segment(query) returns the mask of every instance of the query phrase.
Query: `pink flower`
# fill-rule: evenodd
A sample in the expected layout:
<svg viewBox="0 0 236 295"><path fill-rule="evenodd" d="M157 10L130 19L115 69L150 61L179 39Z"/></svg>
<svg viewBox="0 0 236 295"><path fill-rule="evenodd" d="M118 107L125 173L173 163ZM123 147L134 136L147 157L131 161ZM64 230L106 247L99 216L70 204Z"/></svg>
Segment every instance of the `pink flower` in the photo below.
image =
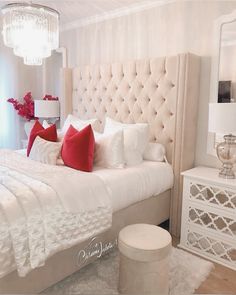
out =
<svg viewBox="0 0 236 295"><path fill-rule="evenodd" d="M56 101L54 100L58 101L58 97L54 97L51 95L46 94L43 99L44 100L49 100L49 101L51 100Z"/></svg>
<svg viewBox="0 0 236 295"><path fill-rule="evenodd" d="M17 112L17 114L28 121L30 121L36 119L37 119L34 115L34 100L33 100L31 92L27 92L29 93L26 93L23 99L24 103L20 103L17 99L11 98L7 100L8 102L12 104L14 108Z"/></svg>

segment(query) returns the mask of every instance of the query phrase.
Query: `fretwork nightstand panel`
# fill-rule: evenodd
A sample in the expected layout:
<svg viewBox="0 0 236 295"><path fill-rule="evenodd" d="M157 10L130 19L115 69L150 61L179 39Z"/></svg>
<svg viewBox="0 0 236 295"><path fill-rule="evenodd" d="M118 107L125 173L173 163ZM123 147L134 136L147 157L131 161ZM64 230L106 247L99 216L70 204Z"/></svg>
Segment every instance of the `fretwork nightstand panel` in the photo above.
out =
<svg viewBox="0 0 236 295"><path fill-rule="evenodd" d="M184 179L182 216L181 239L179 246L234 269L236 270L236 180L225 180L218 177L218 170L204 167L197 167L183 173Z"/></svg>

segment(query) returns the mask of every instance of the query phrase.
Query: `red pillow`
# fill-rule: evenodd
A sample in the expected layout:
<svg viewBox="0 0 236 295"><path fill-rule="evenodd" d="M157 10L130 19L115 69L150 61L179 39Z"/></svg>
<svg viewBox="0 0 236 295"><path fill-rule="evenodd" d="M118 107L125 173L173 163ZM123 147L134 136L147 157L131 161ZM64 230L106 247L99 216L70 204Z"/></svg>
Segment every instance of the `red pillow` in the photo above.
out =
<svg viewBox="0 0 236 295"><path fill-rule="evenodd" d="M44 139L49 141L56 142L57 140L57 132L56 125L54 124L51 126L45 129L44 128L40 123L39 121L36 121L31 131L29 138L27 150L27 156L29 156L32 146L36 137L39 136Z"/></svg>
<svg viewBox="0 0 236 295"><path fill-rule="evenodd" d="M95 141L93 131L91 125L86 126L85 128L80 131L76 130L71 124L64 138L61 155L65 165L75 169L87 172L91 172L93 168L93 164L94 152Z"/></svg>

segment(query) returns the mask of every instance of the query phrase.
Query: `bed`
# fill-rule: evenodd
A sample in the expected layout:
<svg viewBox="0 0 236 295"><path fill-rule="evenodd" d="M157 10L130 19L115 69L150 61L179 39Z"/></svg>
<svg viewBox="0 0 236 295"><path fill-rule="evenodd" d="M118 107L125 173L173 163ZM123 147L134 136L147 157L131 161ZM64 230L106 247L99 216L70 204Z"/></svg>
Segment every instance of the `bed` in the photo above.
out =
<svg viewBox="0 0 236 295"><path fill-rule="evenodd" d="M93 174L113 190L112 206L113 210L111 228L77 243L69 248L55 253L48 258L45 265L30 272L24 277L19 277L15 269L0 279L0 293L38 293L84 266L100 256L98 255L86 255L86 251L100 245L104 248L114 247L118 232L121 228L129 224L142 222L154 224L158 224L170 218L172 235L179 235L182 181L180 177L180 172L193 166L194 158L197 113L199 84L200 58L191 54L182 54L175 56L113 64L89 66L71 69L67 68L61 70L61 122L63 122L68 114L73 113L82 119L99 118L102 127L106 115L118 121L129 123L148 122L150 129L150 141L164 143L167 153L167 159L169 163L152 163L144 162L139 166L130 168L125 171L108 171L104 169L95 169ZM159 174L163 177L153 177ZM130 183L137 184L130 187Z"/></svg>

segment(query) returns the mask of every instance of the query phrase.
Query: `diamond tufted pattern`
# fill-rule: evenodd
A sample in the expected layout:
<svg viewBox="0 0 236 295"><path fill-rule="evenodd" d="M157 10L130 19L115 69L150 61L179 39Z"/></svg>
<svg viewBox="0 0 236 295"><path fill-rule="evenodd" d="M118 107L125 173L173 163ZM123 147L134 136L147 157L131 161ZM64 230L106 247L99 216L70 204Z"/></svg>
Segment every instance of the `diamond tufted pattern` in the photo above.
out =
<svg viewBox="0 0 236 295"><path fill-rule="evenodd" d="M174 58L163 58L130 62L125 64L113 64L96 66L90 66L73 69L73 113L77 115L81 118L92 118L96 117L100 119L102 129L105 116L108 116L116 120L127 123L146 122L150 124L150 140L154 142L162 142L167 148L167 156L171 162L172 149L175 131L174 127L175 123L177 87L176 87L178 76L178 59Z"/></svg>
<svg viewBox="0 0 236 295"><path fill-rule="evenodd" d="M62 125L67 114L72 112L81 118L87 119L96 117L100 120L102 129L105 115L125 123L147 122L150 127L150 141L164 144L166 148L168 161L172 164L175 175L175 183L172 192L171 217L171 225L172 233L178 235L180 226L182 191L182 180L180 176L181 171L191 168L194 162L195 142L199 84L200 60L197 56L190 54L181 54L176 56L142 60L123 63L118 63L103 65L92 65L70 69L62 69L61 121Z"/></svg>

